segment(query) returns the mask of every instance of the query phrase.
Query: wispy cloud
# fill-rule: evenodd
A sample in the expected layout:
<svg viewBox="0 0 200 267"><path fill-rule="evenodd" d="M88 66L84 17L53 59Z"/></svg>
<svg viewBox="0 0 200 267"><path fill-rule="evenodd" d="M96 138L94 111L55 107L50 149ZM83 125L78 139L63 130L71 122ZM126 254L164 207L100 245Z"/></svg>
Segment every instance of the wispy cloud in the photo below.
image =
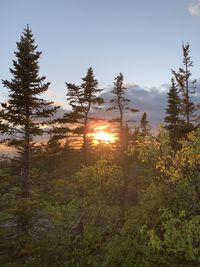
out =
<svg viewBox="0 0 200 267"><path fill-rule="evenodd" d="M191 16L197 16L200 12L200 0L198 0L198 2L194 4L189 5L188 10Z"/></svg>

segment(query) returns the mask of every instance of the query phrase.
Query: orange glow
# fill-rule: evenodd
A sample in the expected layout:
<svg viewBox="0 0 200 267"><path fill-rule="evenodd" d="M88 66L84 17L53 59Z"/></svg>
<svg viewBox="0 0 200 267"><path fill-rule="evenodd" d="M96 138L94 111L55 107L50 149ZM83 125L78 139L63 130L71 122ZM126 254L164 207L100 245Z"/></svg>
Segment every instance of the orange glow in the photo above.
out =
<svg viewBox="0 0 200 267"><path fill-rule="evenodd" d="M110 125L108 124L104 125L102 125L96 126L93 130L93 132L89 134L89 136L92 140L94 145L96 145L100 143L110 144L115 142L117 140L116 133L113 132L113 129L109 129Z"/></svg>
<svg viewBox="0 0 200 267"><path fill-rule="evenodd" d="M103 131L99 131L99 132L94 133L94 136L95 140L99 141L102 142L100 141L107 143L113 143L115 140L114 136L112 136L114 135Z"/></svg>

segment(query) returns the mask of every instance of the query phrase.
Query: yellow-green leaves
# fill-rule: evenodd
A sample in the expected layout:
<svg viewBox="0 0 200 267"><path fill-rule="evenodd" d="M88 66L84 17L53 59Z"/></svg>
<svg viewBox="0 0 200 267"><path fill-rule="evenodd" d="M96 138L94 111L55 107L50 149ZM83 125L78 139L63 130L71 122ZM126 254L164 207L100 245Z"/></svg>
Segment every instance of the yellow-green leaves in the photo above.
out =
<svg viewBox="0 0 200 267"><path fill-rule="evenodd" d="M77 182L82 189L84 191L95 195L96 194L100 191L108 194L117 190L122 187L122 186L124 182L121 168L115 165L113 165L108 161L104 160L100 160L102 161L99 161L93 166L86 167L84 166L81 171L76 174L76 176Z"/></svg>
<svg viewBox="0 0 200 267"><path fill-rule="evenodd" d="M199 232L200 234L200 216L190 216L184 211L180 211L178 215L174 215L170 210L164 210L161 217L163 219L160 233L156 233L155 229L148 230L149 239L149 243L152 247L152 248L156 250L160 250L167 253L172 253L177 257L181 257L189 261L193 261L200 263L200 249L199 245L200 239Z"/></svg>

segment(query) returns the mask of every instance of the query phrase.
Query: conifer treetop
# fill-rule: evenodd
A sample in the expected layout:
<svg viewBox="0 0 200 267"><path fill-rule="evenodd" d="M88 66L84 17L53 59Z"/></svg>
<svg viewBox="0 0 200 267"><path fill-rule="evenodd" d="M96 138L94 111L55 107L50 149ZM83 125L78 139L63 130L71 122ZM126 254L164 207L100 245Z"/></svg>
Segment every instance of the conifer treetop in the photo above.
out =
<svg viewBox="0 0 200 267"><path fill-rule="evenodd" d="M17 52L14 52L15 58L13 61L13 67L9 69L12 76L11 80L2 80L4 87L8 89L9 93L8 100L6 103L1 103L2 108L0 112L0 130L2 134L10 135L9 141L6 143L9 145L17 144L17 146L23 146L23 139L27 131L31 139L35 136L40 135L45 131L40 127L49 124L50 122L49 118L56 112L59 107L54 105L53 102L42 99L40 95L46 92L50 84L49 82L45 83L46 76L39 76L39 68L38 61L42 53L42 52L37 51L37 46L35 43L32 32L28 24L22 34L18 43L17 41Z"/></svg>

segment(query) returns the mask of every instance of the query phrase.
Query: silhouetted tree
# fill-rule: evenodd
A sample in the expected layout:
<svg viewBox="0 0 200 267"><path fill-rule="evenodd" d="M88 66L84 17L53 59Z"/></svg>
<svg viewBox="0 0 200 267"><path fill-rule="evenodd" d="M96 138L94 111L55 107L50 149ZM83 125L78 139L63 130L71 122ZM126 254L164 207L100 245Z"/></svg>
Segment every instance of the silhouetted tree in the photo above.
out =
<svg viewBox="0 0 200 267"><path fill-rule="evenodd" d="M119 117L112 120L119 123L119 129L120 145L123 152L125 148L124 131L124 123L126 123L125 120L125 112L128 111L132 112L132 113L140 111L138 109L132 108L129 106L130 100L125 97L125 94L127 89L124 85L124 77L122 73L120 72L118 76L115 78L114 87L112 91L110 92L113 94L113 98L110 100L110 104L112 104L112 106L107 109L108 111L117 110L119 113Z"/></svg>
<svg viewBox="0 0 200 267"><path fill-rule="evenodd" d="M147 119L147 114L145 111L142 116L140 121L140 125L141 135L144 137L148 135L149 135L150 131L149 123Z"/></svg>
<svg viewBox="0 0 200 267"><path fill-rule="evenodd" d="M66 85L68 90L67 95L67 99L72 109L70 113L65 114L64 119L65 117L66 122L77 123L81 126L76 128L73 132L78 133L83 133L83 149L85 160L87 162L88 144L87 135L88 131L89 115L91 110L95 109L99 109L99 106L103 104L104 102L103 98L99 95L102 90L98 88L98 82L95 78L92 67L90 67L87 72L86 77L82 78L83 82L80 86L74 85L76 84L66 83Z"/></svg>
<svg viewBox="0 0 200 267"><path fill-rule="evenodd" d="M169 134L171 145L175 150L179 147L179 146L178 142L183 134L182 130L183 124L183 122L180 117L181 105L181 101L179 97L177 88L173 77L171 80L171 85L170 89L168 93L168 106L166 110L165 123L166 121L165 130L166 128L169 132Z"/></svg>
<svg viewBox="0 0 200 267"><path fill-rule="evenodd" d="M30 194L31 177L30 176L30 164L31 150L33 146L33 139L35 136L42 135L44 131L42 127L48 124L48 118L54 114L59 107L53 106L53 102L48 102L39 97L42 93L46 92L50 84L51 83L44 83L46 78L43 76L39 78L39 70L38 61L41 55L37 50L31 29L27 26L23 33L19 42L17 42L17 52L15 52L16 59L13 62L13 67L10 71L13 77L10 81L6 80L3 80L3 84L9 91L9 98L7 103L2 103L2 109L0 112L0 121L1 119L0 128L1 132L6 135L4 142L7 145L15 148L22 159L21 193L23 198L28 198ZM25 221L22 227L26 228L27 226Z"/></svg>
<svg viewBox="0 0 200 267"><path fill-rule="evenodd" d="M182 43L183 57L183 62L184 68L179 68L179 71L177 72L173 70L172 71L176 81L176 83L181 94L181 107L180 111L184 118L185 122L184 129L185 133L189 132L190 131L194 128L194 122L197 118L197 114L196 113L197 107L193 102L191 99L191 95L195 93L195 86L196 80L191 81L191 77L192 75L190 70L193 65L193 61L191 60L190 53L190 46L187 42L187 44Z"/></svg>

